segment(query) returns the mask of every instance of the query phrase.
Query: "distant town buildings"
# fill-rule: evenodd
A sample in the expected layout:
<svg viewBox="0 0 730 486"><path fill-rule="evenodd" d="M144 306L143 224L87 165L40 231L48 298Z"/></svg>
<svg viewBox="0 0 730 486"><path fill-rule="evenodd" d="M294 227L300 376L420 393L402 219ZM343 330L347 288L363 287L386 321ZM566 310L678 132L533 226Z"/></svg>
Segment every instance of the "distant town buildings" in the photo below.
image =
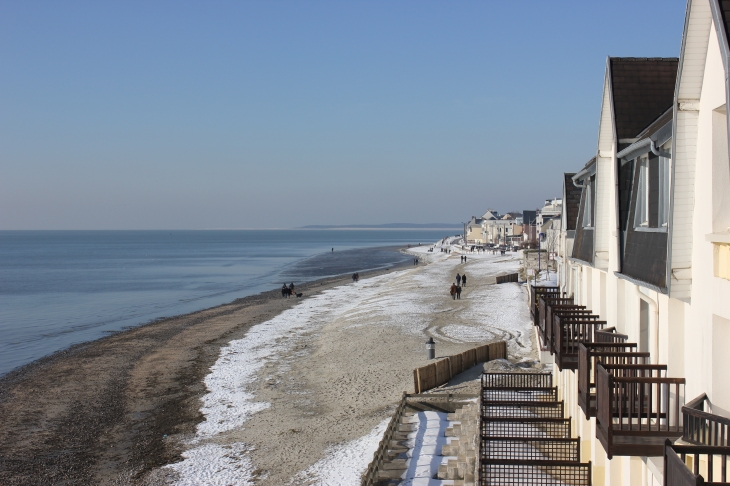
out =
<svg viewBox="0 0 730 486"><path fill-rule="evenodd" d="M546 200L543 208L534 210L526 210L522 212L509 212L503 215L493 209L489 209L480 217L472 216L470 220L466 225L466 236L467 244L474 245L514 246L527 247L537 246L537 239L542 230L543 226L553 220L560 219L562 208L562 198L555 198L550 200Z"/></svg>

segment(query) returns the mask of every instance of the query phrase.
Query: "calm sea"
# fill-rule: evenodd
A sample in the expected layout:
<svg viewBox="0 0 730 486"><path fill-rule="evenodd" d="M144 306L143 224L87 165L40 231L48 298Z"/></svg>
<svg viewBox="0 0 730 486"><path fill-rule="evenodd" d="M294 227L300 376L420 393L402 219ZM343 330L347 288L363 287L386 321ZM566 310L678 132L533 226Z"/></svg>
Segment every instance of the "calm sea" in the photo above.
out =
<svg viewBox="0 0 730 486"><path fill-rule="evenodd" d="M97 339L109 333L148 322L157 318L182 314L232 301L237 298L280 287L285 282L302 282L328 276L385 267L411 259L397 251L394 247L435 241L457 230L245 230L234 231L0 231L0 374L77 343Z"/></svg>

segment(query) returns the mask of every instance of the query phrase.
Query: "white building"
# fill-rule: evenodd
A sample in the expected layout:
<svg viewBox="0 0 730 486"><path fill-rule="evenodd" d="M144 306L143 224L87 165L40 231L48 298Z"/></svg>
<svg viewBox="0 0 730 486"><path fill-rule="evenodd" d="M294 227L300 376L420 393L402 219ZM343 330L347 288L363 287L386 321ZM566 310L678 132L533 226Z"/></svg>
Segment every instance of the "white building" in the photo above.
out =
<svg viewBox="0 0 730 486"><path fill-rule="evenodd" d="M601 376L595 368L592 402L578 385L579 369L557 341L554 345L555 374L578 436L582 437L582 457L593 462L593 485L633 485L696 484L682 481L689 473L669 448L665 479L664 440L688 439L688 429L680 407L691 402L687 417L700 416L691 410L700 407L712 414L695 419L708 431L712 423L725 433L693 438L728 445L728 428L730 413L730 366L726 359L730 346L730 161L728 154L727 101L730 97L730 48L725 18L730 19L730 4L717 0L689 0L680 59L611 58L607 60L596 157L574 175L566 178L563 196L566 200L558 261L561 290L594 313L630 341L637 343L636 353L647 353L653 368L601 367ZM616 409L628 404L659 415L637 418L626 433L630 419L616 414ZM572 184L582 189L578 215L571 214L569 196ZM708 456L699 454L699 473L708 479ZM618 373L638 373L639 368L653 378L620 378ZM632 383L638 392L630 398L618 398ZM716 480L720 472L720 460L715 460ZM694 467L694 456L688 456L687 463ZM625 382L626 389L611 388ZM652 388L658 393L644 394Z"/></svg>

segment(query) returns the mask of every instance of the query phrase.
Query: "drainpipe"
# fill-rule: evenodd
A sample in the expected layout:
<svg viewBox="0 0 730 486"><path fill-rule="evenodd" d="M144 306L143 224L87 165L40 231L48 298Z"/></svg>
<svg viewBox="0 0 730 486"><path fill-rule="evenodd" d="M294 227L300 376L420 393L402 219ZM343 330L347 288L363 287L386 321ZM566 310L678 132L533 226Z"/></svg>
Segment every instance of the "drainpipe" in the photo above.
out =
<svg viewBox="0 0 730 486"><path fill-rule="evenodd" d="M669 152L663 151L656 147L656 143L655 140L651 140L650 148L653 154L658 155L656 156L667 158L671 158L671 154Z"/></svg>
<svg viewBox="0 0 730 486"><path fill-rule="evenodd" d="M660 357L658 355L659 351L658 306L656 301L641 291L639 286L635 284L634 289L636 294L640 299L645 301L650 306L650 328L654 334L654 339L652 345L652 354L655 358L657 364Z"/></svg>

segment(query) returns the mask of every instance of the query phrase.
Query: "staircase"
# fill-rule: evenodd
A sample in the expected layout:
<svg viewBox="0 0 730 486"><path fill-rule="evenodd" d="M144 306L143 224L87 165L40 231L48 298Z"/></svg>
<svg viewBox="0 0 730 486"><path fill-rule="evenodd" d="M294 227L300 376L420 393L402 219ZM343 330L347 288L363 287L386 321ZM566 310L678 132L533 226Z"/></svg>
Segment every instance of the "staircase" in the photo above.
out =
<svg viewBox="0 0 730 486"><path fill-rule="evenodd" d="M557 388L552 386L552 375L544 373L485 373L482 377L480 425L479 476L481 486L536 485L591 485L591 463L580 463L580 438L571 438L571 418L564 418L563 402L557 400Z"/></svg>
<svg viewBox="0 0 730 486"><path fill-rule="evenodd" d="M393 486L403 484L418 486L466 486L475 485L477 466L479 427L479 405L477 399L462 399L460 404L453 401L445 403L418 401L411 401L401 418L387 448L387 454L378 470L376 482L370 483L382 486Z"/></svg>

